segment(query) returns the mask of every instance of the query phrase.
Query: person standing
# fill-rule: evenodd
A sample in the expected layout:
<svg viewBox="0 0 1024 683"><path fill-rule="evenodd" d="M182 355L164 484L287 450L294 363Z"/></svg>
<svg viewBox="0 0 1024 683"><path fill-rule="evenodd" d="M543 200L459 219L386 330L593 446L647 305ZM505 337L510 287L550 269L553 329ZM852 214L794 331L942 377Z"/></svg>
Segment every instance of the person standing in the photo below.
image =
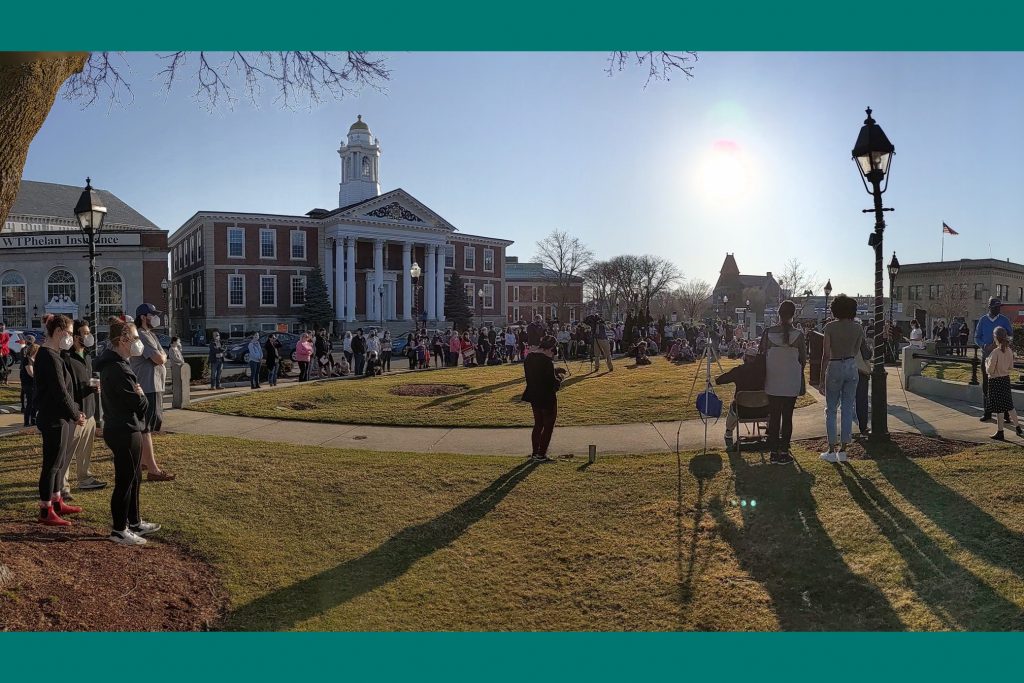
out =
<svg viewBox="0 0 1024 683"><path fill-rule="evenodd" d="M980 318L975 328L975 342L982 350L982 384L983 394L989 396L988 383L987 359L996 347L994 333L997 328L1003 328L1012 337L1012 327L1007 317L1000 312L1002 304L1000 299L993 297L988 300L989 314ZM987 403L981 421L988 422L992 420L992 414ZM1008 412L1003 415L1005 420L1009 420Z"/></svg>
<svg viewBox="0 0 1024 683"><path fill-rule="evenodd" d="M381 342L381 367L383 372L391 372L390 363L393 351L393 342L391 334L389 330L385 330Z"/></svg>
<svg viewBox="0 0 1024 683"><path fill-rule="evenodd" d="M366 343L366 353L371 354L376 353L378 360L381 353L381 344L376 331L371 331Z"/></svg>
<svg viewBox="0 0 1024 683"><path fill-rule="evenodd" d="M276 333L270 333L264 346L264 355L268 372L268 384L272 387L277 385L278 374L281 360L280 350L281 346Z"/></svg>
<svg viewBox="0 0 1024 683"><path fill-rule="evenodd" d="M224 361L224 346L222 345L219 331L215 330L212 335L212 339L209 344L208 363L210 367L211 386L211 390L217 390L221 389L221 379Z"/></svg>
<svg viewBox="0 0 1024 683"><path fill-rule="evenodd" d="M34 374L34 363L39 347L36 343L33 335L26 335L21 354L20 378L21 386L21 408L25 427L35 425L35 406L34 397L35 393Z"/></svg>
<svg viewBox="0 0 1024 683"><path fill-rule="evenodd" d="M346 331L342 341L342 351L349 365L351 366L353 362L352 341L353 336L351 331Z"/></svg>
<svg viewBox="0 0 1024 683"><path fill-rule="evenodd" d="M841 293L830 303L834 320L826 325L824 332L822 366L824 374L820 388L826 397L826 430L830 449L820 457L827 462L843 462L847 461L846 448L851 441L852 426L856 411L855 405L859 373L855 354L871 355L863 327L855 321L857 301ZM837 439L836 416L841 409L841 425Z"/></svg>
<svg viewBox="0 0 1024 683"><path fill-rule="evenodd" d="M310 362L314 352L314 348L308 333L302 333L296 346L295 353L296 361L299 366L299 382L306 382L309 378L309 370ZM351 355L350 351L346 356L346 357ZM350 337L350 333L346 333Z"/></svg>
<svg viewBox="0 0 1024 683"><path fill-rule="evenodd" d="M995 346L986 359L988 382L985 401L985 411L990 414L996 414L997 432L990 438L1001 441L1005 440L1003 428L1004 414L1013 425L1018 436L1024 436L1024 429L1021 425L1013 401L1010 380L1010 374L1014 366L1014 355L1009 343L1009 335L1003 327L996 327L993 334Z"/></svg>
<svg viewBox="0 0 1024 683"><path fill-rule="evenodd" d="M100 386L99 380L93 377L93 364L89 349L95 345L95 339L91 331L88 321L76 320L73 325L73 341L72 348L61 355L72 377L73 396L76 403L86 419L83 425L69 424L69 432L66 436L69 452L65 458L66 466L61 475L61 489L63 498L70 501L68 476L72 460L76 463L77 475L77 489L82 490L103 489L107 484L94 476L90 470L91 458L95 438Z"/></svg>
<svg viewBox="0 0 1024 683"><path fill-rule="evenodd" d="M605 321L595 315L596 319L593 325L593 331L595 350L596 352L593 359L595 372L599 369L601 358L605 360L608 372L613 372L613 366L608 337L607 327Z"/></svg>
<svg viewBox="0 0 1024 683"><path fill-rule="evenodd" d="M797 310L791 299L781 302L778 311L779 323L766 329L760 343L760 352L765 355L765 392L769 401L768 443L770 451L770 463L775 464L789 464L794 460L790 452L790 443L792 435L792 417L797 397L804 393L804 368L806 361L806 345L802 332L791 324Z"/></svg>
<svg viewBox="0 0 1024 683"><path fill-rule="evenodd" d="M910 347L919 350L925 348L924 343L924 333L918 321L915 319L911 321L910 343Z"/></svg>
<svg viewBox="0 0 1024 683"><path fill-rule="evenodd" d="M70 349L73 344L72 320L62 315L55 315L47 321L47 340L37 353L34 367L36 408L36 425L42 436L43 459L39 481L39 523L50 526L70 526L71 522L63 518L67 515L80 513L82 508L64 503L61 492L61 476L66 467L65 458L70 454L67 439L74 425L83 426L87 420L74 401L72 377L61 356L61 352Z"/></svg>
<svg viewBox="0 0 1024 683"><path fill-rule="evenodd" d="M960 356L960 321L954 317L948 329L948 337L950 348L950 354L954 356Z"/></svg>
<svg viewBox="0 0 1024 683"><path fill-rule="evenodd" d="M0 364L9 367L14 363L9 345L11 337L10 333L7 332L5 324L0 321Z"/></svg>
<svg viewBox="0 0 1024 683"><path fill-rule="evenodd" d="M170 481L175 479L175 475L162 470L156 462L152 434L160 431L162 424L163 396L166 386L166 368L167 358L154 331L161 323L156 307L149 303L143 303L137 308L134 322L138 336L143 346L142 355L132 355L129 360L132 370L146 395L147 409L142 434L142 466L147 469L147 481Z"/></svg>
<svg viewBox="0 0 1024 683"><path fill-rule="evenodd" d="M357 375L362 375L364 370L366 347L366 342L363 336L363 332L362 328L358 328L355 335L352 339L351 346L354 362L353 372Z"/></svg>
<svg viewBox="0 0 1024 683"><path fill-rule="evenodd" d="M434 365L435 368L441 368L445 366L444 351L444 346L440 330L436 330L431 339L431 343Z"/></svg>
<svg viewBox="0 0 1024 683"><path fill-rule="evenodd" d="M557 400L556 393L560 388L565 369L554 367L553 361L558 343L553 336L546 336L541 338L524 360L524 370L526 385L521 400L531 404L534 420L534 426L531 434L532 450L530 458L536 462L554 462L547 454L557 416Z"/></svg>
<svg viewBox="0 0 1024 683"><path fill-rule="evenodd" d="M449 346L449 367L457 367L459 358L461 354L461 340L457 331L454 331L450 337Z"/></svg>
<svg viewBox="0 0 1024 683"><path fill-rule="evenodd" d="M109 324L110 334L108 348L97 358L95 366L100 375L101 395L104 418L103 439L113 455L115 481L110 504L112 522L109 540L124 545L144 545L147 541L142 537L160 529L160 525L142 520L139 509L139 499L143 445L143 431L147 428L148 402L144 389L131 369L129 359L142 357L145 348L135 325L111 317Z"/></svg>

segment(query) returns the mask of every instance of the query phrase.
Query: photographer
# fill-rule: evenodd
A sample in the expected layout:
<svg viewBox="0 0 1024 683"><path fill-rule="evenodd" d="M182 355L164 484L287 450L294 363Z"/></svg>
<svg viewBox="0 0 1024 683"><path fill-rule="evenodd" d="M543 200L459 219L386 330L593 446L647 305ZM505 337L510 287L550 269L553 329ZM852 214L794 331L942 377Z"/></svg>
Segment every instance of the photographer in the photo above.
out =
<svg viewBox="0 0 1024 683"><path fill-rule="evenodd" d="M531 459L536 462L554 462L546 455L557 416L557 402L556 393L559 389L565 372L564 368L555 368L553 362L556 352L557 342L553 336L544 336L532 352L527 355L524 364L526 387L521 400L531 404L534 418Z"/></svg>
<svg viewBox="0 0 1024 683"><path fill-rule="evenodd" d="M613 368L607 325L603 319L597 314L592 314L583 321L591 328L594 348L593 360L595 372L599 369L601 359L603 358L606 362L608 372L612 372Z"/></svg>

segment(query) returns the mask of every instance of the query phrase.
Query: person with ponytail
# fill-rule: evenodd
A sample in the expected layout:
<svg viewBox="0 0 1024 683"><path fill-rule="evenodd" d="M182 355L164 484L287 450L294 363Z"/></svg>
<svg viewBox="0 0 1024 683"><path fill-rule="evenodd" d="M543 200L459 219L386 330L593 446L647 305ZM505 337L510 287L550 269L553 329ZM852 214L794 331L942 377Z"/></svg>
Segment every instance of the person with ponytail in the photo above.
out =
<svg viewBox="0 0 1024 683"><path fill-rule="evenodd" d="M147 541L142 537L158 530L161 526L141 520L139 509L139 495L144 432L148 407L147 396L130 366L129 359L143 356L144 345L134 324L111 317L109 321L109 338L107 348L93 364L100 375L102 408L104 419L103 438L113 455L115 482L110 502L112 525L109 540L122 545L144 545Z"/></svg>
<svg viewBox="0 0 1024 683"><path fill-rule="evenodd" d="M802 331L792 324L797 309L791 299L781 302L778 311L780 323L765 330L760 343L760 353L765 354L765 391L769 401L768 441L770 453L770 463L775 464L786 464L794 462L789 448L793 429L792 417L797 397L805 393L804 368L806 361L806 345Z"/></svg>
<svg viewBox="0 0 1024 683"><path fill-rule="evenodd" d="M69 440L76 426L81 427L86 423L86 418L74 400L74 380L61 356L61 352L69 350L73 344L72 320L62 315L55 315L48 319L46 325L46 340L37 353L34 365L36 424L42 436L43 460L39 483L39 523L50 526L70 526L71 522L62 517L82 512L80 507L67 504L61 496L62 473L67 469L66 458L70 455Z"/></svg>

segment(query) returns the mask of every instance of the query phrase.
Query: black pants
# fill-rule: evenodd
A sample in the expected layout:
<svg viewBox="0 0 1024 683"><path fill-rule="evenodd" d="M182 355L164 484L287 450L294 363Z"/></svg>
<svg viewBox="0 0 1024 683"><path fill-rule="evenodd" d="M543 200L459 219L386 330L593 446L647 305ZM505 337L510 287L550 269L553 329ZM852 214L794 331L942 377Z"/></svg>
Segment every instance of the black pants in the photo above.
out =
<svg viewBox="0 0 1024 683"><path fill-rule="evenodd" d="M557 402L548 405L532 404L534 420L534 426L532 432L532 454L537 455L546 455L549 446L557 416Z"/></svg>
<svg viewBox="0 0 1024 683"><path fill-rule="evenodd" d="M43 460L39 482L39 501L50 501L53 495L60 491L62 475L67 465L67 459L71 454L70 449L65 448L63 440L69 421L61 420L53 424L43 425L37 425L42 437Z"/></svg>
<svg viewBox="0 0 1024 683"><path fill-rule="evenodd" d="M862 373L859 373L856 397L856 412L860 431L863 433L867 432L869 427L869 407L868 396L870 376Z"/></svg>
<svg viewBox="0 0 1024 683"><path fill-rule="evenodd" d="M796 397L769 396L768 444L770 449L789 449L793 428L792 419Z"/></svg>
<svg viewBox="0 0 1024 683"><path fill-rule="evenodd" d="M21 387L21 404L24 421L24 426L30 426L35 424L34 384L28 384L22 383Z"/></svg>
<svg viewBox="0 0 1024 683"><path fill-rule="evenodd" d="M308 380L309 367L310 363L309 361L298 361L299 369L299 382L304 382Z"/></svg>
<svg viewBox="0 0 1024 683"><path fill-rule="evenodd" d="M104 441L112 452L115 471L115 483L111 498L112 530L123 531L128 524L138 524L141 520L139 509L139 494L141 479L142 434L138 432L114 432L104 430Z"/></svg>
<svg viewBox="0 0 1024 683"><path fill-rule="evenodd" d="M391 371L390 364L392 353L392 349L388 348L381 351L381 366L384 371Z"/></svg>

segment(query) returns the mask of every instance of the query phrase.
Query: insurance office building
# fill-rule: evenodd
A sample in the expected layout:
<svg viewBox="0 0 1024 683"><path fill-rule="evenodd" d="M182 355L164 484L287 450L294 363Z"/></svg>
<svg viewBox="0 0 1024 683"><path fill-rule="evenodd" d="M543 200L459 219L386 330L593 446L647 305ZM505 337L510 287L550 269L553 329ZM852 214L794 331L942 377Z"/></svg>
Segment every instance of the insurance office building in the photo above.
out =
<svg viewBox="0 0 1024 683"><path fill-rule="evenodd" d="M91 315L87 241L73 212L84 186L23 180L0 237L0 318L11 330L39 329L44 313L61 313L73 318L85 318ZM106 219L97 241L96 290L100 337L107 330L105 319L125 313L132 314L140 303L149 302L162 309L166 306L163 284L167 277L168 234L109 190L94 188L107 210Z"/></svg>

